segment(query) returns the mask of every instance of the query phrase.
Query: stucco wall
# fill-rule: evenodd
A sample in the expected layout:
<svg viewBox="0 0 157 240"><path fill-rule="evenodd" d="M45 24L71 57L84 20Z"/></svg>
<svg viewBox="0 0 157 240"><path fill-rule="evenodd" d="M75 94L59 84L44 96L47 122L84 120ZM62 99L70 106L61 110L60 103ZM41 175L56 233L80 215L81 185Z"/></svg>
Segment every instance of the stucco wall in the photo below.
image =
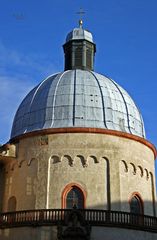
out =
<svg viewBox="0 0 157 240"><path fill-rule="evenodd" d="M57 238L57 227L55 226L48 227L44 226L45 227L28 227L12 228L0 229L0 239L3 240L24 240L22 239L29 240L35 240L33 239L40 240L56 240Z"/></svg>
<svg viewBox="0 0 157 240"><path fill-rule="evenodd" d="M98 227L92 227L91 239L94 240L101 240L105 239L110 240L121 240L125 239L130 240L156 240L157 234L155 233L148 232L135 230L127 229L116 228Z"/></svg>
<svg viewBox="0 0 157 240"><path fill-rule="evenodd" d="M57 240L57 227L53 226L48 226L50 227L23 227L19 228L3 229L0 230L0 239L3 240L24 240L22 239L29 240L34 240L32 239L41 240ZM156 240L157 234L149 232L133 230L129 229L114 228L100 227L92 227L91 232L91 240L99 240L103 239L112 240L120 240L124 239L131 240Z"/></svg>
<svg viewBox="0 0 157 240"><path fill-rule="evenodd" d="M16 163L6 164L5 175L5 191L4 196L3 211L7 211L7 206L8 200L11 196L15 196L17 200L17 210L40 208L62 208L62 194L67 185L72 183L80 185L86 194L86 199L85 204L87 208L94 208L107 209L108 206L107 201L111 200L111 210L118 210L129 211L129 200L133 192L138 192L144 202L144 212L152 216L154 212L152 201L155 197L155 189L152 183L152 175L154 179L154 156L152 150L144 144L133 140L111 135L88 133L68 133L64 134L55 134L43 136L36 136L29 138L21 139L17 146L17 159Z"/></svg>

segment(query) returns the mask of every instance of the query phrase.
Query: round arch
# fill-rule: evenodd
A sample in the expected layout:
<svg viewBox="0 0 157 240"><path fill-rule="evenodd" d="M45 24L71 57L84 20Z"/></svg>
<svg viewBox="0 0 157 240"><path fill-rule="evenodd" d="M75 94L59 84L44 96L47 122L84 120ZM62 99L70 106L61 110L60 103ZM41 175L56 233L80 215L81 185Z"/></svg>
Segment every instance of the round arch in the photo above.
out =
<svg viewBox="0 0 157 240"><path fill-rule="evenodd" d="M75 183L69 183L64 189L62 193L62 207L63 209L68 208L75 208L73 207L80 208L85 208L86 206L86 196L87 196L86 192L79 184Z"/></svg>

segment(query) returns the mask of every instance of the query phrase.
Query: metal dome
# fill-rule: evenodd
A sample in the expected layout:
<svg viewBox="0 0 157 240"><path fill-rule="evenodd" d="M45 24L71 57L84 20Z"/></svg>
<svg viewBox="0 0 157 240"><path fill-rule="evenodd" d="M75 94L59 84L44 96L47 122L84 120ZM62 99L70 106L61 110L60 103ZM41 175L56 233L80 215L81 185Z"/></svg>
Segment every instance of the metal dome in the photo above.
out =
<svg viewBox="0 0 157 240"><path fill-rule="evenodd" d="M18 109L14 119L11 136L13 138L19 135L38 130L53 128L82 127L94 128L111 129L136 135L141 137L145 137L143 121L140 113L134 102L125 90L112 80L112 79L91 71L76 69L78 70L70 70L50 76L43 81L28 94L22 102Z"/></svg>
<svg viewBox="0 0 157 240"><path fill-rule="evenodd" d="M91 32L88 31L82 28L75 28L67 35L66 40L66 42L73 40L86 40L93 43L93 37L91 33Z"/></svg>

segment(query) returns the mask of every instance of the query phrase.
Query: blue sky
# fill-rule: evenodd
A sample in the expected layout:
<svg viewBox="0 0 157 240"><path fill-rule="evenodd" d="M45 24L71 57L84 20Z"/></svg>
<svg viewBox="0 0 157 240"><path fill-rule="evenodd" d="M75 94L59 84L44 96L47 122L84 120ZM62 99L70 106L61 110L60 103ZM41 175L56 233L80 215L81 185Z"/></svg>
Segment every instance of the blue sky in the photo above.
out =
<svg viewBox="0 0 157 240"><path fill-rule="evenodd" d="M126 89L135 101L142 113L146 129L147 139L157 146L157 108L156 104L157 72L157 4L156 0L87 0L39 0L41 1L33 0L1 0L0 17L0 103L1 107L0 116L0 144L4 143L8 141L15 112L19 104L29 90L42 80L48 75L63 70L63 53L62 46L68 32L78 25L79 16L75 13L82 7L86 13L84 17L84 27L92 32L97 46L97 50L95 64L95 71L109 76Z"/></svg>

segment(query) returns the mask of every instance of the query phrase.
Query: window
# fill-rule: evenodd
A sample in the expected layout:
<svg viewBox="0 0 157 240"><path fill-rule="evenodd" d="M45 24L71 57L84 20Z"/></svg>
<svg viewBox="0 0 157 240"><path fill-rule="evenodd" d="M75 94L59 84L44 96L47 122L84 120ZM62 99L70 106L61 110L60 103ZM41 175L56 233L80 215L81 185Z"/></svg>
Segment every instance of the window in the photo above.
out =
<svg viewBox="0 0 157 240"><path fill-rule="evenodd" d="M92 67L93 69L92 62L92 50L88 48L87 47L86 54L86 64L87 68L91 69Z"/></svg>
<svg viewBox="0 0 157 240"><path fill-rule="evenodd" d="M82 46L78 46L80 47L76 47L75 52L75 67L82 67L82 48L83 50Z"/></svg>
<svg viewBox="0 0 157 240"><path fill-rule="evenodd" d="M16 198L13 196L9 198L8 203L8 210L9 212L16 211Z"/></svg>
<svg viewBox="0 0 157 240"><path fill-rule="evenodd" d="M142 202L139 196L138 195L134 195L131 199L130 204L130 212L136 214L142 214L143 212Z"/></svg>
<svg viewBox="0 0 157 240"><path fill-rule="evenodd" d="M80 209L84 208L84 197L83 192L79 188L75 186L71 186L69 190L70 191L67 191L65 198L65 207L68 208L82 208Z"/></svg>

